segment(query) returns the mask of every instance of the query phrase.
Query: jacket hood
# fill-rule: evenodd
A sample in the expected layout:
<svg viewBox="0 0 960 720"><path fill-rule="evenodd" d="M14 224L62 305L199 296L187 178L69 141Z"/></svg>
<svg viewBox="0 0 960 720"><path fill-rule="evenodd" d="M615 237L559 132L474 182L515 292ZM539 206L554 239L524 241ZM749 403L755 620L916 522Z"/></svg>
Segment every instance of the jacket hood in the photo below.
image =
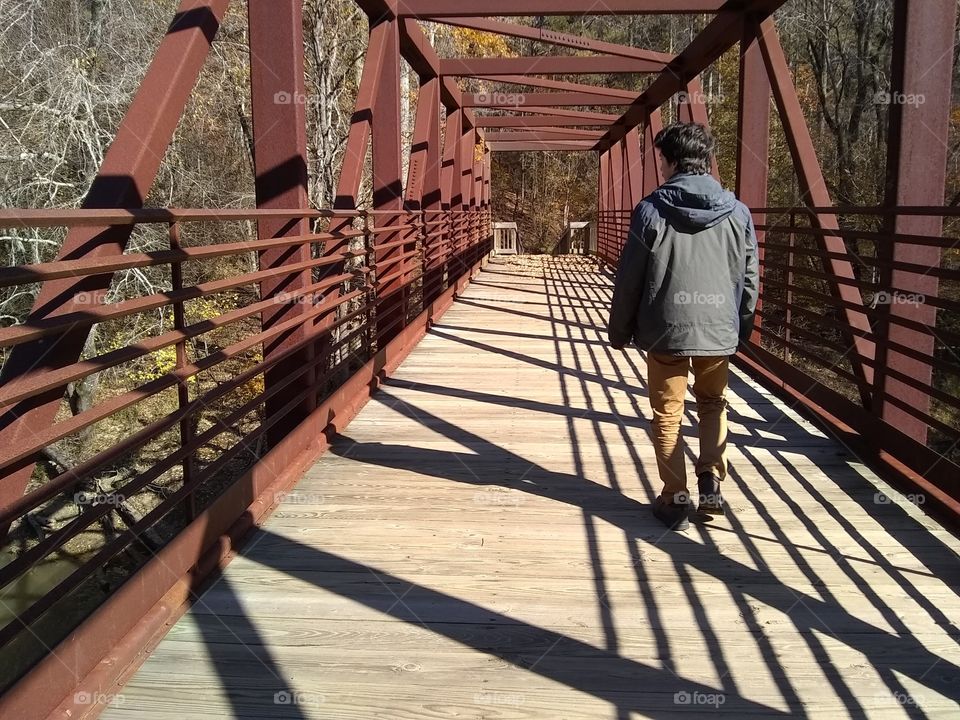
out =
<svg viewBox="0 0 960 720"><path fill-rule="evenodd" d="M733 193L724 189L712 175L681 173L672 177L651 194L650 199L664 218L679 224L696 228L709 228L721 222L733 212L737 204L737 199Z"/></svg>

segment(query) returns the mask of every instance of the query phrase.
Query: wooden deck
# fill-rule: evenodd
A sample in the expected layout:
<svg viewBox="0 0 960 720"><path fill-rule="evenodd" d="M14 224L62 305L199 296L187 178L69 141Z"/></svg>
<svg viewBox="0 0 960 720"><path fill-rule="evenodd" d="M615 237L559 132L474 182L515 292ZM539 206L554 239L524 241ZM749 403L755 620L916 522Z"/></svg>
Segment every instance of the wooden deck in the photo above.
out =
<svg viewBox="0 0 960 720"><path fill-rule="evenodd" d="M495 719L500 720L730 716L779 717L960 717L959 541L882 483L847 451L753 382L739 375L731 380L731 475L724 487L731 514L683 533L665 532L649 511L659 486L651 444L642 355L609 349L604 328L611 280L584 263L556 262L534 271L521 260L491 264L473 283L229 567L165 638L103 716L111 720L159 718ZM696 448L691 415L683 430Z"/></svg>

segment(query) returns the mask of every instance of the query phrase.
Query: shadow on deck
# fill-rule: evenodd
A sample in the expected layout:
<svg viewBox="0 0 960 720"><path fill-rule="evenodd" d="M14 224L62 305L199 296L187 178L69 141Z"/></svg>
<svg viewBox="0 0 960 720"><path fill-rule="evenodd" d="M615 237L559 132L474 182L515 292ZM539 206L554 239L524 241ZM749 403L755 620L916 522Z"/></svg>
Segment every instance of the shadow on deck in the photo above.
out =
<svg viewBox="0 0 960 720"><path fill-rule="evenodd" d="M218 579L214 579L106 711L105 718L617 718L716 715L859 717L945 717L958 708L960 677L957 625L958 540L889 488L843 447L742 374L731 380L729 516L681 533L665 532L649 513L657 489L641 353L611 351L603 331L611 282L583 259L542 265L523 258L488 266L275 512ZM695 418L690 411L683 427L691 459L696 451Z"/></svg>

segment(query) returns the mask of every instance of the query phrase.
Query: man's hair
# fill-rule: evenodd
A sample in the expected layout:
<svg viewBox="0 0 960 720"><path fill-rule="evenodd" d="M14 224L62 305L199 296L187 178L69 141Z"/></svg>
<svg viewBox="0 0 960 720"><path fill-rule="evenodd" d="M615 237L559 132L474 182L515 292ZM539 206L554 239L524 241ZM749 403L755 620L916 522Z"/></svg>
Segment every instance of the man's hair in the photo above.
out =
<svg viewBox="0 0 960 720"><path fill-rule="evenodd" d="M708 174L711 166L711 155L716 144L711 133L704 125L697 123L684 123L676 122L662 129L655 137L654 144L661 152L668 162L675 165L679 173Z"/></svg>

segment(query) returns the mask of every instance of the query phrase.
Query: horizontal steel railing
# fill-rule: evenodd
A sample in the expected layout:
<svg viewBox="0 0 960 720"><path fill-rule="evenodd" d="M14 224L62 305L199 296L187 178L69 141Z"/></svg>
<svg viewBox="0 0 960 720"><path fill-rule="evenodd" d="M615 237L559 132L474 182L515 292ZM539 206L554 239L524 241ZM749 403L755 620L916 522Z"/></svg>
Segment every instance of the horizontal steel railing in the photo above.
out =
<svg viewBox="0 0 960 720"><path fill-rule="evenodd" d="M6 687L71 631L78 622L263 456L268 433L304 403L313 408L332 396L366 362L490 252L489 209L410 211L254 210L0 210L0 224L24 244L76 226L129 226L152 235L153 246L166 237L165 247L0 267L0 299L9 310L0 332L0 356L5 362L13 348L69 332L96 332L80 359L45 363L43 368L0 382L0 410L6 427L34 403L56 401L68 386L89 388L86 403L63 401L52 425L28 428L27 441L0 448L0 483L33 466L27 489L0 508L0 528L6 529L0 567L0 599L8 610L0 620L0 687ZM70 313L31 317L28 306L38 284L48 281L112 275L115 299L60 297ZM276 220L311 221L310 234L256 239L255 222ZM308 260L258 268L260 252L309 247ZM150 292L132 293L124 280L135 273L151 273ZM264 297L260 292L264 280L280 287L290 277L303 280ZM278 379L267 373L293 358L304 361ZM279 305L297 309L268 324L265 320ZM49 612L72 597L72 615Z"/></svg>
<svg viewBox="0 0 960 720"><path fill-rule="evenodd" d="M762 284L755 331L739 356L754 371L856 434L859 451L881 459L909 482L921 485L924 500L955 515L960 509L960 252L960 208L952 207L770 207L753 209L761 260ZM597 255L613 267L618 263L627 235L630 210L600 212ZM895 233L897 219L933 219L943 233Z"/></svg>

